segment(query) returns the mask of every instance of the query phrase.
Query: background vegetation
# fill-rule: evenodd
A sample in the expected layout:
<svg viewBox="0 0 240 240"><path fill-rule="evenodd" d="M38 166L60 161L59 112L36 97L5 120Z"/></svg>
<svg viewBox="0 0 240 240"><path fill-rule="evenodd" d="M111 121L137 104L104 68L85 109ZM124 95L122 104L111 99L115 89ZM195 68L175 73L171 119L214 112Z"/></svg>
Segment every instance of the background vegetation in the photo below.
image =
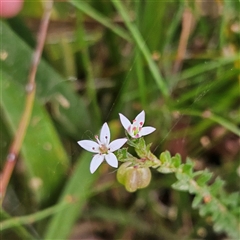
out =
<svg viewBox="0 0 240 240"><path fill-rule="evenodd" d="M66 2L55 2L42 58L36 76L36 95L32 115L15 169L8 187L1 212L1 239L179 239L227 239L226 233L213 231L211 217L202 218L197 211L191 208L193 196L187 193L174 190L170 187L176 180L172 174L165 175L154 172L150 186L134 193L128 193L116 180L116 172L106 164L102 165L96 173L90 174L89 168L92 155L82 150L77 144L77 140L92 139L106 120L111 127L111 139L124 136L117 113L122 113L131 119L144 109L146 113L146 124L156 127L157 131L145 138L148 143L152 142L152 150L158 157L161 152L168 150L173 154L180 153L184 161L188 155L193 160L196 171L207 168L214 173L213 179L219 176L224 180L227 194L239 190L239 178L240 172L239 161L239 72L240 66L239 51L240 43L239 1L74 1L70 0ZM24 109L26 95L25 88L43 8L40 1L26 1L23 9L17 17L1 21L1 104L0 131L1 165L2 169Z"/></svg>

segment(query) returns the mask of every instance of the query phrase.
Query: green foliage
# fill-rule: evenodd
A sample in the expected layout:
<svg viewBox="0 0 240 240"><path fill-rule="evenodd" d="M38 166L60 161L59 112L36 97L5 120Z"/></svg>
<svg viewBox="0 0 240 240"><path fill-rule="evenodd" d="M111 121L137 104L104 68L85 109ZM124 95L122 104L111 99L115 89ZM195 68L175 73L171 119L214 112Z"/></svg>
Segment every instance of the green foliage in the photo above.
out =
<svg viewBox="0 0 240 240"><path fill-rule="evenodd" d="M87 237L115 239L181 239L204 239L239 238L239 184L239 111L239 4L235 1L192 1L188 4L184 1L78 1L70 0L66 2L55 2L47 38L36 76L36 95L32 115L16 166L10 181L1 213L1 226L6 227L1 233L3 239L72 239L76 228L84 233L74 237L80 239ZM23 11L15 18L7 20L1 19L0 80L0 131L1 173L6 158L24 109L26 97L26 84L36 42L38 27L43 10L41 1L33 2L25 1ZM103 163L97 173L90 175L89 168L92 155L82 153L76 142L83 139L93 139L103 122L109 122L113 140L124 135L118 119L118 113L125 113L130 119L143 109L146 113L146 125L154 126L157 130L145 139L128 139L129 148L124 148L115 152L120 162L131 162L133 166L152 167L152 178L148 187L129 194L115 179L116 172ZM193 13L192 26L188 29L182 25L187 9ZM189 37L185 37L186 48L181 48L183 30L189 30ZM183 53L179 70L174 70L180 49Z"/></svg>

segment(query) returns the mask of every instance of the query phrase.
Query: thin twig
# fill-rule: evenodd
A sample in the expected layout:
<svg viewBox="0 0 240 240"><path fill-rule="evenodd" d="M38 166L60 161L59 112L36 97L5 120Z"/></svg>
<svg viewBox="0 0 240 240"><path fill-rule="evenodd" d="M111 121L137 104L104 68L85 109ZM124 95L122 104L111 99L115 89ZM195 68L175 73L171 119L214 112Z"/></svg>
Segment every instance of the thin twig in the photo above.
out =
<svg viewBox="0 0 240 240"><path fill-rule="evenodd" d="M188 8L186 8L183 13L182 20L182 29L179 44L176 58L173 69L173 72L176 73L180 70L182 66L182 62L185 56L188 41L191 31L193 27L193 20L194 20L192 11Z"/></svg>
<svg viewBox="0 0 240 240"><path fill-rule="evenodd" d="M50 0L45 2L44 1L45 7L44 12L42 18L38 35L37 44L36 48L34 52L32 61L28 77L28 82L26 86L26 92L27 96L26 97L25 108L20 121L19 125L12 143L10 147L4 167L2 172L0 176L0 202L2 203L10 179L17 160L17 157L20 151L26 132L31 116L35 95L36 88L35 79L36 74L45 41L46 36L50 18L52 6L54 1Z"/></svg>

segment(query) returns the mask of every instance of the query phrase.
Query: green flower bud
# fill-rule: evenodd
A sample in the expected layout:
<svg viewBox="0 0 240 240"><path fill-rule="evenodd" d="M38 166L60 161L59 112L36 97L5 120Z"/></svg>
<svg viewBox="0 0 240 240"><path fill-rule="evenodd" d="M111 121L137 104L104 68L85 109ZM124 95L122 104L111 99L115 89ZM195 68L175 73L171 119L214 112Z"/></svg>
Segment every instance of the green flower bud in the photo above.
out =
<svg viewBox="0 0 240 240"><path fill-rule="evenodd" d="M150 182L151 178L151 172L149 168L148 167L132 166L130 165L133 163L129 162L124 162L119 168L117 172L117 178L120 183L124 185L127 191L132 192L136 191L138 189L144 188L148 186Z"/></svg>

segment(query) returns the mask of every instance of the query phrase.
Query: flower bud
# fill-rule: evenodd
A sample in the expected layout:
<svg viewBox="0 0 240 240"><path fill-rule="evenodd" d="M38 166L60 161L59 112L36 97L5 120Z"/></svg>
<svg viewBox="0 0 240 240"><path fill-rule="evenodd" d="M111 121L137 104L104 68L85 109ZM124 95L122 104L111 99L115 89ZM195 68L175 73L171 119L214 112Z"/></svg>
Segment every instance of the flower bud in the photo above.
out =
<svg viewBox="0 0 240 240"><path fill-rule="evenodd" d="M138 189L147 187L149 185L151 178L151 172L149 168L148 167L132 166L130 165L133 163L129 162L124 162L119 168L117 172L117 178L120 183L124 185L127 191L132 192L136 191Z"/></svg>

